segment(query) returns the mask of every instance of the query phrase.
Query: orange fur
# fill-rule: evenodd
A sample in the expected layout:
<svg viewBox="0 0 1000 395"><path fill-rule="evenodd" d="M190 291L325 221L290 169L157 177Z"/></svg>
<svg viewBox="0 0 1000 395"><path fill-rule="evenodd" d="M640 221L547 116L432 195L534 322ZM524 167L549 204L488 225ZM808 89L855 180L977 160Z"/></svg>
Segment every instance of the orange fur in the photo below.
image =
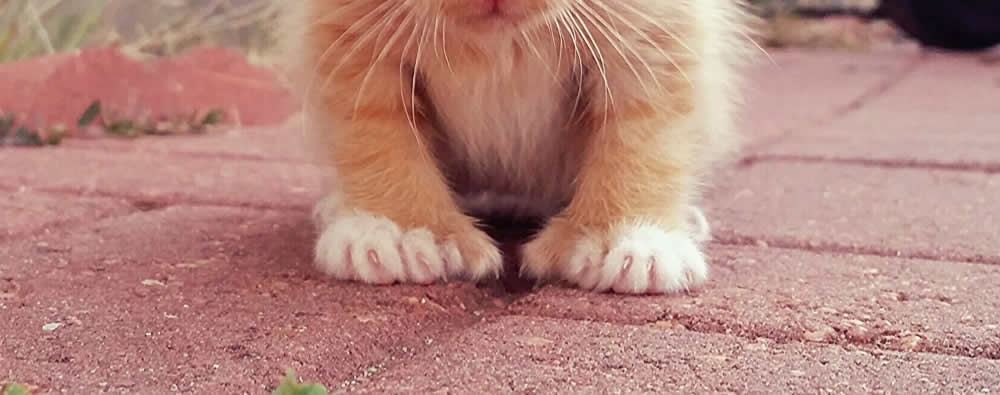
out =
<svg viewBox="0 0 1000 395"><path fill-rule="evenodd" d="M511 197L511 213L553 217L541 234L526 245L523 272L538 278L562 278L587 288L637 292L665 292L696 285L690 273L664 274L671 270L702 271L685 217L711 167L736 145L729 120L737 97L734 66L745 55L739 6L729 0L505 0L499 10L488 0L305 0L289 7L286 29L293 87L305 102L306 131L330 170L329 196L317 208L320 224L328 230L317 244L317 261L338 277L378 283L427 279L410 271L423 270L441 279L459 273L478 279L500 271L500 253L467 212L482 209L503 197ZM371 234L349 234L331 230L346 218L360 218L373 224ZM408 242L407 234L427 230L440 250ZM594 284L583 284L580 264L595 273L606 271L623 279L598 278ZM677 241L676 255L657 245L642 246L641 238ZM649 266L649 279L642 279L636 268ZM453 268L445 272L429 261ZM577 265L574 256L587 256Z"/></svg>

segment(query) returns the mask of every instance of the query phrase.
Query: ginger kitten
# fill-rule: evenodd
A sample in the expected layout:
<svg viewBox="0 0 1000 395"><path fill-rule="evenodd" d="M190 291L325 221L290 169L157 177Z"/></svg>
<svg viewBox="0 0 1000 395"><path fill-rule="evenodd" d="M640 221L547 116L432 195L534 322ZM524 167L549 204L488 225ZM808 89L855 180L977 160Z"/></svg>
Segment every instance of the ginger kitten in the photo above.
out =
<svg viewBox="0 0 1000 395"><path fill-rule="evenodd" d="M547 218L543 231L523 247L522 274L541 280L560 279L589 290L628 293L662 293L687 289L704 281L709 271L700 245L708 228L695 204L699 187L715 163L737 145L730 121L737 95L735 67L745 55L741 5L733 0L300 0L287 2L286 37L293 87L304 102L305 131L328 169L327 196L316 205L315 214L321 233L314 250L318 267L336 278L376 284L427 283L458 277L477 279L500 274L503 259L495 241L477 226L477 216L490 212Z"/></svg>

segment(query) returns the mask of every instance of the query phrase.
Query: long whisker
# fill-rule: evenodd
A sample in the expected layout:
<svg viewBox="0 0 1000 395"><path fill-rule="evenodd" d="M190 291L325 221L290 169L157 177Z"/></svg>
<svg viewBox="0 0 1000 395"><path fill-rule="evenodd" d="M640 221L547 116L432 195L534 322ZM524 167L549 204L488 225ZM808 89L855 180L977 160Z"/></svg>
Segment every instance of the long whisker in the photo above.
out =
<svg viewBox="0 0 1000 395"><path fill-rule="evenodd" d="M609 94L611 94L610 85L607 74L607 64L602 52L596 40L585 23L580 18L577 12L567 12L570 22L578 32L585 46L587 47L601 74Z"/></svg>
<svg viewBox="0 0 1000 395"><path fill-rule="evenodd" d="M440 14L435 14L432 35L432 47L434 51L435 57L441 58L438 45L438 34L440 27L441 19Z"/></svg>
<svg viewBox="0 0 1000 395"><path fill-rule="evenodd" d="M545 68L550 77L551 77L555 80L559 80L558 73L558 66L554 69L549 63L544 61L546 58L540 51L534 41L534 39L529 32L521 31L520 33L521 37L521 41L538 59L543 60L542 64Z"/></svg>
<svg viewBox="0 0 1000 395"><path fill-rule="evenodd" d="M423 48L427 31L427 26L425 25L421 32L416 51L414 64L413 66L410 90L410 111L415 118L416 115L416 96L417 78L420 68L420 64L423 54ZM412 123L413 130L416 132L416 125ZM418 140L418 144L422 144L419 138L419 133L417 133Z"/></svg>
<svg viewBox="0 0 1000 395"><path fill-rule="evenodd" d="M603 1L598 0L593 2L604 10L604 12L613 17L640 36L659 53L662 57L668 61L690 85L692 81L677 61L661 47L643 30L619 12L606 5ZM690 49L672 33L651 18L642 14L638 14L645 18L649 23L655 26L676 41L683 47ZM620 5L626 6L624 3ZM632 8L633 12L636 9ZM691 51L692 55L695 52Z"/></svg>
<svg viewBox="0 0 1000 395"><path fill-rule="evenodd" d="M566 50L564 30L562 30L558 20L549 15L545 17L546 24L549 26L550 36L554 43L556 39L555 35L558 35L557 54L557 63L556 70L562 71L563 52Z"/></svg>
<svg viewBox="0 0 1000 395"><path fill-rule="evenodd" d="M411 46L415 40L417 40L418 50L421 43L415 26L411 26L407 25L398 27L401 29L406 28L410 28L410 34L402 50L401 57L404 61L399 61L399 78L404 77L407 71L405 61L408 57ZM400 99L403 105L404 113L407 118L408 123L412 131L416 132L416 114L407 106L406 93L409 93L404 91L406 84L400 82ZM416 65L412 69L408 71L412 73L411 80L406 82L415 82L416 75ZM414 60L419 63L419 58Z"/></svg>
<svg viewBox="0 0 1000 395"><path fill-rule="evenodd" d="M777 63L766 49L762 46L748 34L746 32L740 31L739 34L741 35L748 41L766 57L772 64L777 65Z"/></svg>
<svg viewBox="0 0 1000 395"><path fill-rule="evenodd" d="M548 37L552 48L558 49L557 54L557 60L556 65L554 69L561 72L561 53L562 46L557 42L555 34L555 28L552 23L551 16L546 14L542 19L544 30L548 33Z"/></svg>
<svg viewBox="0 0 1000 395"><path fill-rule="evenodd" d="M404 14L403 8L397 8L360 37L355 42L347 53L342 55L341 61L333 68L328 73L327 77L322 85L322 89L326 89L332 81L332 80L339 70L349 62L355 60L354 58L360 49L370 45L373 38L376 44L380 41L382 36L387 32L395 19ZM374 61L375 54L373 53L371 61Z"/></svg>
<svg viewBox="0 0 1000 395"><path fill-rule="evenodd" d="M442 26L442 35L441 33L442 41L442 47L444 58L446 65L451 73L454 74L454 70L452 66L448 52L447 36L448 38L447 29L448 24L446 21Z"/></svg>
<svg viewBox="0 0 1000 395"><path fill-rule="evenodd" d="M623 47L631 53L645 67L647 72L656 84L658 89L663 90L655 73L649 64L625 38L606 20L586 4L582 3L578 5L582 15L589 20L594 27L605 39L619 55L626 65L630 70L646 94L650 95L650 90L629 56L625 54L622 48Z"/></svg>
<svg viewBox="0 0 1000 395"><path fill-rule="evenodd" d="M320 68L339 46L344 39L352 34L358 29L368 24L371 20L381 13L390 8L390 4L387 2L372 9L346 28L344 32L325 49L318 58L310 74L309 81L305 88L304 96L306 99L302 103L303 119L302 129L304 133L308 128L309 110L308 105L315 82L319 75ZM306 31L315 27L330 22L339 12L332 12L327 15L310 22L307 26Z"/></svg>
<svg viewBox="0 0 1000 395"><path fill-rule="evenodd" d="M413 17L413 13L406 13L406 16L394 34L390 38L376 58L370 65L363 79L356 98L354 114L356 115L360 105L360 100L369 81L372 78L374 70L389 53L391 49L395 46L396 42L401 36L403 31L411 24ZM411 28L411 35L413 34Z"/></svg>
<svg viewBox="0 0 1000 395"><path fill-rule="evenodd" d="M606 97L603 101L604 107L602 128L607 126L608 120L609 112L615 108L615 101L608 77L607 70L607 65L597 43L587 27L575 12L567 12L570 22L579 33L584 43L588 48L595 62L604 84Z"/></svg>
<svg viewBox="0 0 1000 395"><path fill-rule="evenodd" d="M647 14L624 2L618 2L619 5L628 9L631 14L642 18L651 25L656 27L688 51L693 55L698 53L691 48L676 34L667 28L662 22L658 22ZM606 4L603 4L603 0L597 0L595 2L608 8Z"/></svg>
<svg viewBox="0 0 1000 395"><path fill-rule="evenodd" d="M582 103L585 72L581 51L577 42L575 32L567 22L565 13L561 13L553 20L560 32L560 37L567 35L569 40L572 45L576 60L571 67L575 75L577 84L577 92L570 113L576 116L567 119L567 124L571 124L575 122L579 122L584 115L584 111L580 111L580 107ZM565 26L565 33L562 31Z"/></svg>
<svg viewBox="0 0 1000 395"><path fill-rule="evenodd" d="M313 76L308 87L312 87L315 81L315 78L322 64L332 55L334 50L339 48L342 41L354 34L356 30L361 28L369 24L371 20L389 8L388 2L373 9L353 23L328 46L320 56L313 72ZM369 34L367 33L359 38L352 48L359 48L363 42L363 38Z"/></svg>

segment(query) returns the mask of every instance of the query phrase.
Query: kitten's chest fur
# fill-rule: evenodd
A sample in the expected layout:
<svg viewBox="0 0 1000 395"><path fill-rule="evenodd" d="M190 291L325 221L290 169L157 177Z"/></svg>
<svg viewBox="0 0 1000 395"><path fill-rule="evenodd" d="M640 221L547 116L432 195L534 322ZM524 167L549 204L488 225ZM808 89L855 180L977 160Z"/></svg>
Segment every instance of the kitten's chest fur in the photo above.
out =
<svg viewBox="0 0 1000 395"><path fill-rule="evenodd" d="M459 203L474 214L522 214L532 216L551 216L570 199L572 194L572 179L578 170L580 153L573 143L582 140L573 136L580 131L571 123L577 84L570 69L558 70L555 57L517 47L511 47L483 61L449 65L444 59L421 70L426 98L430 105L435 129L432 133L436 153L442 170L453 184Z"/></svg>

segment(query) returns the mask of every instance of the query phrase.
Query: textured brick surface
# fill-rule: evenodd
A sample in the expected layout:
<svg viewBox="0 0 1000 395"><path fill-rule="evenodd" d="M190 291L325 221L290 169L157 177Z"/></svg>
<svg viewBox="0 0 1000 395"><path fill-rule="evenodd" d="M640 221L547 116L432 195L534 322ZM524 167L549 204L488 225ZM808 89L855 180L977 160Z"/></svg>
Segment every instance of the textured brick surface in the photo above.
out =
<svg viewBox="0 0 1000 395"><path fill-rule="evenodd" d="M1000 119L995 98L1000 96L1000 68L984 63L979 56L947 56L933 53L880 93L864 100L863 105L846 115L813 128L798 131L784 140L753 153L768 156L800 157L878 161L897 166L913 163L1000 172Z"/></svg>
<svg viewBox="0 0 1000 395"><path fill-rule="evenodd" d="M174 157L144 152L111 152L59 148L42 151L30 149L12 149L0 155L0 186L7 188L30 186L36 189L86 194L111 195L158 204L166 204L173 201L191 201L219 204L284 207L303 207L311 204L317 191L318 175L314 167L304 164L235 160L208 156L203 158Z"/></svg>
<svg viewBox="0 0 1000 395"><path fill-rule="evenodd" d="M453 341L432 349L400 368L389 371L364 387L362 393L765 393L972 393L997 387L1000 383L999 362L927 354L873 353L830 346L813 346L800 343L776 344L765 339L756 340L678 330L654 326L626 326L514 316L478 325Z"/></svg>
<svg viewBox="0 0 1000 395"><path fill-rule="evenodd" d="M50 231L68 225L84 223L98 219L129 213L138 209L122 199L84 198L74 196L70 197L35 192L26 189L22 190L0 191L0 228L0 241L36 232Z"/></svg>
<svg viewBox="0 0 1000 395"><path fill-rule="evenodd" d="M911 68L917 58L915 54L860 54L856 56L845 56L840 53L817 50L813 52L785 51L772 51L770 60L759 60L750 70L745 81L745 99L748 105L740 116L741 132L745 134L750 145L788 132L800 130L835 117L837 113L853 106L860 100L884 89L883 85Z"/></svg>
<svg viewBox="0 0 1000 395"><path fill-rule="evenodd" d="M962 114L946 112L932 112L916 110L901 110L896 117L886 118L878 107L867 107L829 124L809 131L791 136L771 146L761 148L755 156L766 158L798 158L845 160L859 162L875 162L889 166L904 167L908 165L916 165L977 171L1000 172L1000 112L994 111L975 114ZM996 89L1000 94L1000 84Z"/></svg>
<svg viewBox="0 0 1000 395"><path fill-rule="evenodd" d="M919 351L1000 359L1000 285L995 280L1000 274L1000 266L865 256L754 247L717 247L708 251L713 258L712 277L707 286L685 297L628 297L613 295L598 296L554 285L522 298L509 308L512 313L579 320L592 320L628 324L650 324L753 338L762 337L779 342L804 341L850 345L871 349Z"/></svg>
<svg viewBox="0 0 1000 395"><path fill-rule="evenodd" d="M64 142L65 146L70 148L116 152L124 152L142 154L174 154L187 157L256 160L273 160L293 163L310 161L301 136L301 131L296 124L279 127L255 128L241 128L235 127L192 138L177 136L131 139L105 138L69 139Z"/></svg>
<svg viewBox="0 0 1000 395"><path fill-rule="evenodd" d="M170 390L200 393L263 393L288 367L331 384L346 381L369 368L391 364L394 359L408 357L436 341L446 340L448 332L479 320L475 313L492 307L493 299L470 284L429 287L397 287L376 289L327 281L309 266L312 231L303 213L175 207L102 221L73 231L43 235L0 246L0 274L4 290L0 305L6 323L0 343L0 365L4 375L69 393L96 393L102 390L135 393L160 393ZM44 329L46 324L61 324L51 332Z"/></svg>
<svg viewBox="0 0 1000 395"><path fill-rule="evenodd" d="M926 55L918 67L901 81L883 94L871 101L868 105L885 108L886 114L892 114L897 111L923 111L935 113L951 113L972 116L997 112L996 96L1000 85L1000 69L995 62L987 62L978 54L967 55L935 53Z"/></svg>
<svg viewBox="0 0 1000 395"><path fill-rule="evenodd" d="M253 125L272 125L279 122L294 110L295 104L272 73L265 69L252 66L235 51L217 48L200 48L189 51L177 58L160 58L146 62L132 59L114 48L89 48L72 54L25 60L0 66L0 108L31 120L54 124L73 125L93 101L100 100L104 111L126 117L155 116L170 116L214 109L225 110L230 119Z"/></svg>
<svg viewBox="0 0 1000 395"><path fill-rule="evenodd" d="M384 393L1000 393L1000 245L996 135L997 71L972 57L938 54L774 51L775 64L757 64L748 78L748 107L740 122L749 147L707 196L706 207L718 240L709 247L713 275L704 287L679 296L635 297L588 293L552 285L535 288L512 274L483 286L462 282L423 287L373 287L329 281L310 265L315 235L307 216L318 191L319 174L304 155L294 124L193 136L128 140L76 138L46 149L0 149L0 318L0 381L15 380L40 387L39 393L270 393L287 368L331 388ZM227 58L196 53L170 63L177 68L233 69L258 81L270 78ZM13 88L42 83L66 59L34 60L45 77L14 79ZM253 108L283 104L266 97L249 96L239 103ZM0 69L0 79L12 79L10 72L30 70L23 64ZM516 255L509 256L510 273L517 273ZM506 229L514 241L523 229ZM185 105L166 97L166 107ZM210 99L234 92L211 92Z"/></svg>
<svg viewBox="0 0 1000 395"><path fill-rule="evenodd" d="M777 245L812 248L821 247L845 251L996 263L1000 262L1000 227L991 225L1000 222L1000 212L995 197L1000 196L1000 176L970 172L917 169L892 169L823 163L779 162L762 162L737 172L711 201L713 223L718 237L729 242L753 242L760 240Z"/></svg>

